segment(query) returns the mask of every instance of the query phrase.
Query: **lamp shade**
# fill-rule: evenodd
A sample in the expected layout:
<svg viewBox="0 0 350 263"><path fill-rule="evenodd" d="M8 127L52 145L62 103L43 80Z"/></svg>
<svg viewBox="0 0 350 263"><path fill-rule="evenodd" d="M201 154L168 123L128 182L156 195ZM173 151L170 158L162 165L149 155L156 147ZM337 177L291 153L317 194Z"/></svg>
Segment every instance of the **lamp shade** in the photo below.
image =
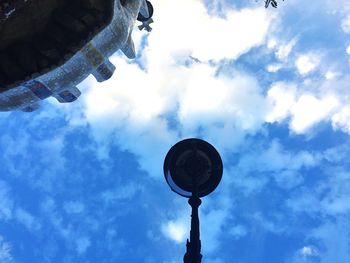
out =
<svg viewBox="0 0 350 263"><path fill-rule="evenodd" d="M222 177L223 168L223 164L220 156L216 149L209 143L203 140L195 138L189 138L181 141L175 144L169 151L166 156L164 163L164 175L167 182L171 189L178 194L185 197L191 197L194 192L197 192L198 197L203 197L214 191L220 182Z"/></svg>

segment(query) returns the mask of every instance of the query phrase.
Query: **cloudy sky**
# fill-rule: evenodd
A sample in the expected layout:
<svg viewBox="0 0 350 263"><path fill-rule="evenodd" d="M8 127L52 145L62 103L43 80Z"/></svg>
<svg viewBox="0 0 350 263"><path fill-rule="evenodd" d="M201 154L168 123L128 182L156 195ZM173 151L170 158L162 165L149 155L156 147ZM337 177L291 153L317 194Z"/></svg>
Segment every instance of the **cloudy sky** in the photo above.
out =
<svg viewBox="0 0 350 263"><path fill-rule="evenodd" d="M117 263L181 263L185 248L185 241L189 234L190 210L185 200L169 190L162 173L163 159L169 148L179 140L190 137L202 138L214 145L221 154L225 167L222 182L214 193L204 199L200 213L203 262L208 263L300 263L304 262L345 263L350 262L350 98L350 3L342 0L323 0L313 1L291 0L280 1L277 9L264 7L263 1L247 0L153 0L155 22L151 33L134 31L133 37L137 48L137 60L129 60L118 51L110 60L118 67L113 77L100 85L91 76L79 86L84 94L75 102L66 106L50 99L43 102L40 109L33 113L12 112L0 114L0 262Z"/></svg>

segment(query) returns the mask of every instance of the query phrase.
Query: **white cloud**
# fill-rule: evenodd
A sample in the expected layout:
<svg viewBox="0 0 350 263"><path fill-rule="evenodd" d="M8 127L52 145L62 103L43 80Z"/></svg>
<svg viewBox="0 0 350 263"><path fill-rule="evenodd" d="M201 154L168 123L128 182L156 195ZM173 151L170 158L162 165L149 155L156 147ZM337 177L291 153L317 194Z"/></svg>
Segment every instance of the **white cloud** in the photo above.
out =
<svg viewBox="0 0 350 263"><path fill-rule="evenodd" d="M271 64L267 66L267 71L271 73L275 73L279 71L283 66L282 64Z"/></svg>
<svg viewBox="0 0 350 263"><path fill-rule="evenodd" d="M350 108L349 106L345 106L342 108L336 113L332 116L332 124L334 128L339 128L348 133L350 133Z"/></svg>
<svg viewBox="0 0 350 263"><path fill-rule="evenodd" d="M342 114L338 112L341 103L335 95L325 93L321 99L317 98L311 93L306 93L299 94L296 86L292 84L281 83L277 83L268 90L267 97L270 103L271 110L266 117L266 121L271 123L276 122L280 122L290 117L290 129L299 134L304 133L312 127L322 121L332 120L333 125L343 126L346 122L346 111Z"/></svg>
<svg viewBox="0 0 350 263"><path fill-rule="evenodd" d="M268 40L267 43L267 47L270 49L274 49L277 45L277 40L274 38L272 38Z"/></svg>
<svg viewBox="0 0 350 263"><path fill-rule="evenodd" d="M189 238L189 230L188 223L184 218L176 221L170 221L166 223L166 224L162 226L162 231L165 236L174 241L177 243L182 243L187 239L185 238Z"/></svg>
<svg viewBox="0 0 350 263"><path fill-rule="evenodd" d="M232 73L235 75L230 78L223 76L215 77L215 69L208 66L200 66L200 68L194 68L186 89L180 96L179 103L179 121L184 129L189 133L193 133L199 126L211 127L213 131L221 133L224 137L220 139L224 139L225 128L232 130L228 125L233 121L236 130L253 131L257 129L263 121L265 111L267 110L267 106L262 95L260 94L259 87L255 80L251 77L238 72ZM213 128L220 123L227 126L222 129L214 130Z"/></svg>
<svg viewBox="0 0 350 263"><path fill-rule="evenodd" d="M291 109L292 119L291 124L291 129L297 133L303 133L317 123L330 117L331 114L336 108L339 104L339 101L333 96L329 96L319 99L310 94L301 95Z"/></svg>
<svg viewBox="0 0 350 263"><path fill-rule="evenodd" d="M279 46L278 47L276 53L275 53L277 58L281 60L286 60L289 56L297 42L297 38L295 38L290 41L290 42L286 44L282 44Z"/></svg>
<svg viewBox="0 0 350 263"><path fill-rule="evenodd" d="M336 72L330 71L330 70L326 72L325 75L326 80L331 80L337 77L338 73Z"/></svg>
<svg viewBox="0 0 350 263"><path fill-rule="evenodd" d="M308 54L310 55L301 55L296 59L295 66L296 66L298 71L301 75L305 75L309 73L310 73L316 69L320 62L320 58L318 56Z"/></svg>
<svg viewBox="0 0 350 263"><path fill-rule="evenodd" d="M300 254L303 256L313 256L318 254L317 250L314 247L310 246L304 246L304 247L300 249Z"/></svg>
<svg viewBox="0 0 350 263"><path fill-rule="evenodd" d="M149 38L149 47L152 58L152 63L164 61L164 59L171 59L171 54L181 51L185 52L189 52L195 57L203 61L207 61L212 59L217 60L225 58L236 58L241 54L247 51L251 48L262 43L267 33L270 23L273 18L272 14L261 8L253 9L245 9L238 11L228 9L225 13L225 18L213 16L209 15L204 5L201 1L196 1L180 0L175 2L170 0L158 2L157 8L158 12L155 15L155 21L154 28ZM181 18L178 17L181 13Z"/></svg>
<svg viewBox="0 0 350 263"><path fill-rule="evenodd" d="M342 20L341 26L344 32L346 33L350 33L350 15L347 16L347 17Z"/></svg>
<svg viewBox="0 0 350 263"><path fill-rule="evenodd" d="M346 50L347 54L349 54L350 56L350 45L349 45Z"/></svg>
<svg viewBox="0 0 350 263"><path fill-rule="evenodd" d="M295 103L296 99L296 86L292 84L284 83L280 82L275 84L269 89L267 94L267 98L271 104L271 108L272 108L266 117L266 122L279 122L285 119L290 113L292 107Z"/></svg>
<svg viewBox="0 0 350 263"><path fill-rule="evenodd" d="M289 126L290 130L298 134L304 134L321 122L330 122L334 129L340 129L348 133L350 132L350 109L348 105L350 98L350 94L348 90L349 75L341 75L341 73L334 71L328 71L326 75L328 79L324 80L315 81L315 79L308 79L301 84L281 82L274 83L267 92L266 99L269 105L269 109L265 117L265 121L269 123L280 122L289 122Z"/></svg>
<svg viewBox="0 0 350 263"><path fill-rule="evenodd" d="M301 248L295 253L291 259L292 260L287 260L287 262L299 263L306 262L304 263L310 262L314 262L315 258L320 259L318 258L319 254L318 249L317 249L313 246L309 245ZM316 262L320 262L322 261L318 261Z"/></svg>

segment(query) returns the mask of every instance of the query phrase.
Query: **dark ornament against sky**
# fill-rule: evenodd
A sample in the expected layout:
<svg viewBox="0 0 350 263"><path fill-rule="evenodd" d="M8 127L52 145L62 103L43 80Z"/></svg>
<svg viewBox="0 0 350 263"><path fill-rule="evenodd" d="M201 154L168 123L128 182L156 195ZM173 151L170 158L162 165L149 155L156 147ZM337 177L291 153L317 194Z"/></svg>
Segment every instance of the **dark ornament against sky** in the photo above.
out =
<svg viewBox="0 0 350 263"><path fill-rule="evenodd" d="M277 2L276 0L265 0L265 8L268 8L270 4L275 8L277 8L278 3Z"/></svg>
<svg viewBox="0 0 350 263"><path fill-rule="evenodd" d="M186 248L186 252L184 256L184 263L200 263L202 258L201 251L200 231L199 222L198 209L201 203L200 198L210 194L218 185L222 179L223 166L221 158L219 154L213 146L207 142L199 139L192 138L181 141L174 145L167 154L164 163L164 173L166 181L172 190L181 196L189 198L188 202L192 208L191 223L190 240L187 240Z"/></svg>
<svg viewBox="0 0 350 263"><path fill-rule="evenodd" d="M97 81L101 82L110 78L114 72L115 68L108 58L119 49L129 58L135 58L135 50L131 35L136 19L142 22L140 29L151 31L153 8L149 1L142 0L7 0L0 0L0 111L7 111L17 109L25 111L32 111L38 108L40 100L53 96L61 103L71 102L77 99L81 92L75 87L91 73Z"/></svg>

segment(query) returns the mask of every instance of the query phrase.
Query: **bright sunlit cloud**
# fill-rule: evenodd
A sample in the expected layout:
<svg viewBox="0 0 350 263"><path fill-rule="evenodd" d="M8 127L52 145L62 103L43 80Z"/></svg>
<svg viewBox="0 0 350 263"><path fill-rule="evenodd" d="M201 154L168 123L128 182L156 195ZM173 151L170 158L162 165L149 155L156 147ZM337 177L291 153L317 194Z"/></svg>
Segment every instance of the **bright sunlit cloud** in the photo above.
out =
<svg viewBox="0 0 350 263"><path fill-rule="evenodd" d="M170 221L167 224L162 227L162 230L165 235L172 240L178 243L183 243L186 239L188 235L188 226L187 222L183 222L177 221L178 222Z"/></svg>
<svg viewBox="0 0 350 263"><path fill-rule="evenodd" d="M350 33L350 15L348 16L347 17L343 19L341 26L344 32L346 33Z"/></svg>
<svg viewBox="0 0 350 263"><path fill-rule="evenodd" d="M320 59L314 55L300 55L297 59L295 63L296 66L298 71L301 75L305 75L315 70L317 67L320 61Z"/></svg>
<svg viewBox="0 0 350 263"><path fill-rule="evenodd" d="M336 98L332 97L326 97L321 99L321 100L314 97L310 95L302 95L298 100L291 110L292 118L291 124L291 128L297 133L301 133L318 122L324 119L338 106L338 102Z"/></svg>

